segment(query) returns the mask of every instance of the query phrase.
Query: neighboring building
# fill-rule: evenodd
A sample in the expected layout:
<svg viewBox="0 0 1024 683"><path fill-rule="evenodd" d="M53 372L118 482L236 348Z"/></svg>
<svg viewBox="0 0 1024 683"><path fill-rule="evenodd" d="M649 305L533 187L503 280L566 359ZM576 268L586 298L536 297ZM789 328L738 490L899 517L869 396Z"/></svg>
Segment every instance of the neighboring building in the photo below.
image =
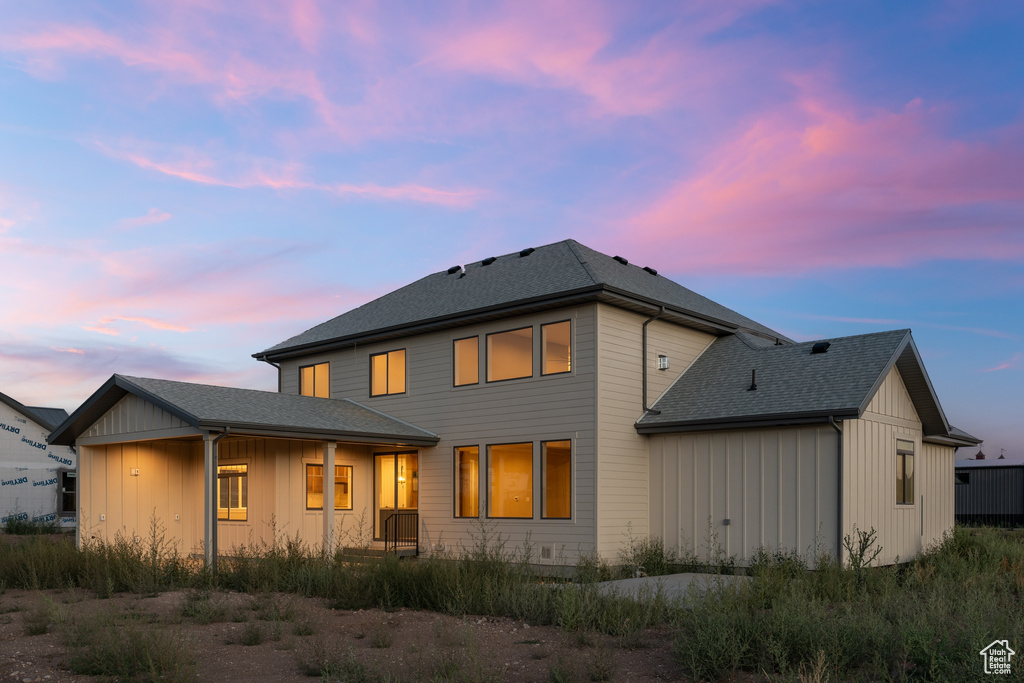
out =
<svg viewBox="0 0 1024 683"><path fill-rule="evenodd" d="M671 547L706 554L718 547L744 565L759 546L840 553L843 535L875 527L885 561L911 557L953 527L953 452L979 440L948 425L908 329L801 345L662 276L569 240L437 272L254 355L279 368L279 394L115 375L50 436L52 444L77 444L81 458L81 536L111 539L116 532L139 535L154 513L186 548L220 548L269 540L272 530L329 545L369 538L406 542L425 554L471 546L485 523L511 547L531 544L538 562L572 564L584 552L613 559L630 537L659 536ZM324 516L325 473L334 471L335 513Z"/></svg>
<svg viewBox="0 0 1024 683"><path fill-rule="evenodd" d="M64 409L27 406L0 392L0 526L12 518L56 523L72 529L76 523L76 470L77 460L74 447L47 445L47 435L69 416Z"/></svg>
<svg viewBox="0 0 1024 683"><path fill-rule="evenodd" d="M975 459L957 460L955 464L955 514L957 523L971 525L1024 526L1024 461L1018 458L1008 459L1004 458L988 459L980 451Z"/></svg>

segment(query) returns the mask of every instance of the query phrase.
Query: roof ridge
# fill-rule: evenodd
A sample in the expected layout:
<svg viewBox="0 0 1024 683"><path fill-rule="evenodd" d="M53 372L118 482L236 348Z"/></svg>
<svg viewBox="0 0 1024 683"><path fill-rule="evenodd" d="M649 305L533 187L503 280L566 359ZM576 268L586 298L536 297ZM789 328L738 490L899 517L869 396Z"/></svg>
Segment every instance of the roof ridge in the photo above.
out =
<svg viewBox="0 0 1024 683"><path fill-rule="evenodd" d="M590 267L587 261L584 260L576 247L579 243L570 238L570 239L563 240L592 281L596 284L604 284L604 281L598 279Z"/></svg>

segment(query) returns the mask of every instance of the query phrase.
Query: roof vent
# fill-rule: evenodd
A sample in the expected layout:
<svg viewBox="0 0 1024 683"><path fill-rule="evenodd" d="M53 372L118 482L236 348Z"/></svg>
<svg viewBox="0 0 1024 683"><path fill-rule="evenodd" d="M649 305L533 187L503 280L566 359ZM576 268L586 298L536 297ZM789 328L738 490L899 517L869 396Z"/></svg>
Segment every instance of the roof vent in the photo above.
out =
<svg viewBox="0 0 1024 683"><path fill-rule="evenodd" d="M614 256L613 259L624 265L628 265L628 260L620 256Z"/></svg>
<svg viewBox="0 0 1024 683"><path fill-rule="evenodd" d="M658 276L658 272L654 269L648 266L646 266L642 268L644 270L650 274L654 276Z"/></svg>
<svg viewBox="0 0 1024 683"><path fill-rule="evenodd" d="M487 266L491 264L497 260L497 257L489 257L484 259L481 263L483 266Z"/></svg>
<svg viewBox="0 0 1024 683"><path fill-rule="evenodd" d="M531 247L532 248L527 248L519 252L519 256L521 257L525 257L531 254L535 251L535 249Z"/></svg>
<svg viewBox="0 0 1024 683"><path fill-rule="evenodd" d="M751 384L747 391L757 390L756 379L756 369L752 369Z"/></svg>
<svg viewBox="0 0 1024 683"><path fill-rule="evenodd" d="M455 273L461 271L461 267L460 265L456 265L451 267L446 272L450 275Z"/></svg>
<svg viewBox="0 0 1024 683"><path fill-rule="evenodd" d="M812 347L811 354L821 354L826 353L831 344L826 341L815 343Z"/></svg>

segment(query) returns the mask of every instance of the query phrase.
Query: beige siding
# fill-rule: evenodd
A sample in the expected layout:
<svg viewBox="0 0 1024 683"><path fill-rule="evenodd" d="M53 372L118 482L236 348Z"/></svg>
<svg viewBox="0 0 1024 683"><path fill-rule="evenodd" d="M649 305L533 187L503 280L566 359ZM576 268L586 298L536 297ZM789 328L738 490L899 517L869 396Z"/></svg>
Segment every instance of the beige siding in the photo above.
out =
<svg viewBox="0 0 1024 683"><path fill-rule="evenodd" d="M844 491L843 506L844 534L853 535L854 525L859 530L876 529L878 545L883 549L876 562L883 564L910 559L918 554L934 536L951 527L952 522L953 472L951 450L933 446L923 447L921 424L898 370L893 367L860 419L843 421L844 463ZM897 505L895 492L896 438L912 441L915 445L915 485L913 505Z"/></svg>
<svg viewBox="0 0 1024 683"><path fill-rule="evenodd" d="M834 553L837 546L838 436L832 428L814 427L702 432L650 436L650 535L663 538L667 546L706 560L733 556L739 565L747 565L757 548L796 550L810 560L818 549Z"/></svg>
<svg viewBox="0 0 1024 683"><path fill-rule="evenodd" d="M594 548L595 465L594 444L595 406L596 304L501 320L289 361L282 362L282 392L298 393L298 367L317 362L330 361L331 397L349 398L432 431L442 438L436 448L419 448L421 549L428 554L435 546L453 549L471 546L481 531L481 521L505 539L507 548L519 548L529 539L536 555L544 545L561 561L573 563L579 551L588 552ZM453 449L457 446L479 446L481 455L481 511L485 515L487 490L486 445L529 441L534 445L534 518L529 520L453 518ZM573 458L572 520L541 520L540 442L571 439ZM486 383L485 334L534 325L534 375L529 378ZM401 395L369 397L369 355L403 347L407 352L407 392ZM572 320L572 372L544 377L540 373L540 324L565 320ZM470 386L453 387L453 340L476 335L480 337L480 384ZM363 468L370 482L372 467L370 459L353 474Z"/></svg>
<svg viewBox="0 0 1024 683"><path fill-rule="evenodd" d="M633 425L642 413L642 325L646 317L599 303L597 308L598 330L597 408L598 478L598 552L612 560L628 536L643 537L649 533L648 485L648 444L646 438L637 434ZM655 320L648 328L649 395L653 399L663 392L713 340L714 336ZM670 356L670 371L657 371L655 365L658 353Z"/></svg>
<svg viewBox="0 0 1024 683"><path fill-rule="evenodd" d="M109 410L81 436L86 437L98 437L186 428L188 426L185 422L147 401L134 395L127 395Z"/></svg>

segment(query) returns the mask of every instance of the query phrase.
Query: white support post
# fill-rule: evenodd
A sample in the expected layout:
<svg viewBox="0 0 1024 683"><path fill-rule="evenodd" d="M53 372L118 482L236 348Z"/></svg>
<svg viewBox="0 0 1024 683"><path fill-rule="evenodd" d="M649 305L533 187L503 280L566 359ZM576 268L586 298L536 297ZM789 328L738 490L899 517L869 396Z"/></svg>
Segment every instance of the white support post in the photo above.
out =
<svg viewBox="0 0 1024 683"><path fill-rule="evenodd" d="M325 440L323 449L323 550L325 558L333 558L334 550L334 524L335 516L334 512L335 498L335 459L337 442Z"/></svg>
<svg viewBox="0 0 1024 683"><path fill-rule="evenodd" d="M216 440L208 431L203 434L204 448L204 536L205 564L212 571L216 571L217 557L217 447Z"/></svg>

